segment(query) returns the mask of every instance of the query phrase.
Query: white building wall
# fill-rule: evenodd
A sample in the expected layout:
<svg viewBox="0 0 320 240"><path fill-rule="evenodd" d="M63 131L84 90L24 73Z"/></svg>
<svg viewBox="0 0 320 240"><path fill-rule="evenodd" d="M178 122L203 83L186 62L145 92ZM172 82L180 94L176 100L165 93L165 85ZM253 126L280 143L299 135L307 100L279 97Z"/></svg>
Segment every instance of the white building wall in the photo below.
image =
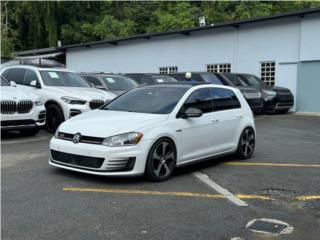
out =
<svg viewBox="0 0 320 240"><path fill-rule="evenodd" d="M261 22L242 25L238 28L232 27L195 32L187 36L179 34L159 37L155 38L121 42L116 45L102 45L97 47L68 49L66 55L67 67L80 72L89 71L107 71L127 73L142 72L159 72L159 67L170 66L177 66L179 71L206 71L206 64L231 63L231 71L252 73L260 77L260 61L276 61L275 84L280 86L287 87L295 94L297 90L298 72L297 64L301 61L320 60L320 13L295 18L277 19Z"/></svg>

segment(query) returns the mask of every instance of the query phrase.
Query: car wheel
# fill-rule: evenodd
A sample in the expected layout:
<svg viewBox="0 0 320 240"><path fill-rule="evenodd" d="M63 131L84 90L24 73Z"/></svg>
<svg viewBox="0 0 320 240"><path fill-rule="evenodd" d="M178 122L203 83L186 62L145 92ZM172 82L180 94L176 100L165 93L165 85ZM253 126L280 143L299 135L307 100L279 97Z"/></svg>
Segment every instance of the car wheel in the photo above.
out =
<svg viewBox="0 0 320 240"><path fill-rule="evenodd" d="M37 128L34 128L30 129L22 129L21 128L20 133L27 136L32 136L36 135L39 131L39 129Z"/></svg>
<svg viewBox="0 0 320 240"><path fill-rule="evenodd" d="M167 180L170 178L174 170L176 162L176 149L174 143L170 139L166 138L162 138L157 141L152 147L149 152L147 159L146 166L146 173L147 177L153 181L159 182Z"/></svg>
<svg viewBox="0 0 320 240"><path fill-rule="evenodd" d="M253 155L255 144L255 133L253 128L249 127L248 127L244 129L240 137L237 150L237 156L241 159L249 159Z"/></svg>
<svg viewBox="0 0 320 240"><path fill-rule="evenodd" d="M58 127L64 119L64 118L63 114L61 110L58 106L54 104L51 104L46 107L46 126L47 130L51 133L54 133Z"/></svg>

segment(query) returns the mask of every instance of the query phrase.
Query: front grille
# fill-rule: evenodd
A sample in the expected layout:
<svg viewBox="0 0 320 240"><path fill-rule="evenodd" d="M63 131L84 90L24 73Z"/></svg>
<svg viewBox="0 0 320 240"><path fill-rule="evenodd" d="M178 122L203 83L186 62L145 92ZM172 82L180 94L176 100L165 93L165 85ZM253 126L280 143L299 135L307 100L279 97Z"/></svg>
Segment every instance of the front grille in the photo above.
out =
<svg viewBox="0 0 320 240"><path fill-rule="evenodd" d="M17 112L21 114L28 113L30 112L33 106L33 102L31 101L20 101L19 103L18 101L17 108Z"/></svg>
<svg viewBox="0 0 320 240"><path fill-rule="evenodd" d="M96 137L86 136L82 136L81 134L80 141L78 141L82 143L97 144L102 144L104 138ZM59 132L58 134L58 138L66 140L71 141L73 140L74 134L65 133L63 132Z"/></svg>
<svg viewBox="0 0 320 240"><path fill-rule="evenodd" d="M60 162L60 163L72 165L82 167L92 168L96 168L96 169L101 167L104 161L104 158L91 157L87 156L71 154L53 150L51 150L51 156L53 161Z"/></svg>
<svg viewBox="0 0 320 240"><path fill-rule="evenodd" d="M17 105L16 107L16 102L11 100L3 100L5 101L1 101L1 114L14 114L16 111Z"/></svg>
<svg viewBox="0 0 320 240"><path fill-rule="evenodd" d="M102 100L93 100L91 101L90 101L89 105L91 109L96 109L100 107L104 104L104 101Z"/></svg>
<svg viewBox="0 0 320 240"><path fill-rule="evenodd" d="M280 94L278 92L278 100L281 102L292 102L293 100L293 96L290 94L282 94L284 93Z"/></svg>
<svg viewBox="0 0 320 240"><path fill-rule="evenodd" d="M31 110L33 106L33 102L28 100L24 100L19 102L18 103L12 100L3 100L5 101L1 101L1 114L12 114L17 113L22 114L29 113Z"/></svg>

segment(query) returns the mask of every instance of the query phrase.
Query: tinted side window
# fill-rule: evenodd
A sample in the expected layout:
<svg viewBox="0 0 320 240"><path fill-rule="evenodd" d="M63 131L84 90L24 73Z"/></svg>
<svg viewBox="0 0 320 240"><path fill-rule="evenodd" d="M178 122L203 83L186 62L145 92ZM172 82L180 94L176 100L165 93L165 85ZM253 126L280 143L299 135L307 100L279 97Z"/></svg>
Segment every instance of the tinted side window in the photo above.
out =
<svg viewBox="0 0 320 240"><path fill-rule="evenodd" d="M25 69L19 68L13 68L15 69L10 69L7 76L7 80L9 81L13 81L17 84L23 84L24 77L25 73Z"/></svg>
<svg viewBox="0 0 320 240"><path fill-rule="evenodd" d="M89 83L94 85L96 88L96 86L100 87L104 87L103 86L100 80L94 77L90 76L83 76Z"/></svg>
<svg viewBox="0 0 320 240"><path fill-rule="evenodd" d="M228 89L218 88L214 88L212 89L213 101L214 111L218 111L231 109L236 108L241 108L240 103L233 91L232 91Z"/></svg>
<svg viewBox="0 0 320 240"><path fill-rule="evenodd" d="M212 96L209 88L203 88L205 89L201 89L197 90L190 95L184 104L183 108L184 112L187 108L193 107L191 108L197 108L201 110L204 113L212 112L213 108L212 103Z"/></svg>
<svg viewBox="0 0 320 240"><path fill-rule="evenodd" d="M27 69L25 71L24 79L22 84L26 85L30 85L30 82L35 80L38 81L38 78L35 72L31 70Z"/></svg>

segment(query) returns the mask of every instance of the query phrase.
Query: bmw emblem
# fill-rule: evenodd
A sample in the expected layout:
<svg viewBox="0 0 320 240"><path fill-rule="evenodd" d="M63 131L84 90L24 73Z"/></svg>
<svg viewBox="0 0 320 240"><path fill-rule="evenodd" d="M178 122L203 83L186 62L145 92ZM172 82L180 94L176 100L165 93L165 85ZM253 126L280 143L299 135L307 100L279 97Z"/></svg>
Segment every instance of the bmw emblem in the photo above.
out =
<svg viewBox="0 0 320 240"><path fill-rule="evenodd" d="M81 139L81 134L80 133L76 133L73 137L72 142L73 140L73 144L74 142L76 144L77 142L78 144Z"/></svg>

